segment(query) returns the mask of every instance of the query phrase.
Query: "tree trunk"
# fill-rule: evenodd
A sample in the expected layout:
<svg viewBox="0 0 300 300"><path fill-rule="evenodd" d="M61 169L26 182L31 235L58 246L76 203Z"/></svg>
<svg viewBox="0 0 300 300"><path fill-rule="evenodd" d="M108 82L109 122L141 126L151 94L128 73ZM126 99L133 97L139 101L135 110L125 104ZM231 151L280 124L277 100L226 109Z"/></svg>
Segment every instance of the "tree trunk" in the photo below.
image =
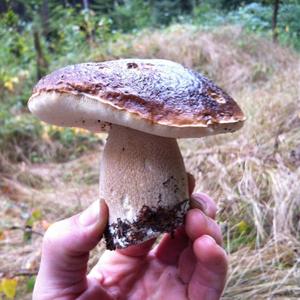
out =
<svg viewBox="0 0 300 300"><path fill-rule="evenodd" d="M280 0L274 0L273 4L273 8L272 25L272 30L273 38L273 42L277 43L278 39L277 21L277 20L279 8Z"/></svg>
<svg viewBox="0 0 300 300"><path fill-rule="evenodd" d="M44 37L48 42L50 38L49 32L50 34L49 25L49 9L48 0L43 0L41 10L41 15L42 29L42 33Z"/></svg>
<svg viewBox="0 0 300 300"><path fill-rule="evenodd" d="M83 6L84 10L89 10L89 1L87 0L83 0Z"/></svg>
<svg viewBox="0 0 300 300"><path fill-rule="evenodd" d="M34 42L34 46L36 53L36 72L37 80L38 80L43 76L46 74L48 67L48 63L46 58L43 52L40 40L40 36L37 30L34 30L33 34Z"/></svg>

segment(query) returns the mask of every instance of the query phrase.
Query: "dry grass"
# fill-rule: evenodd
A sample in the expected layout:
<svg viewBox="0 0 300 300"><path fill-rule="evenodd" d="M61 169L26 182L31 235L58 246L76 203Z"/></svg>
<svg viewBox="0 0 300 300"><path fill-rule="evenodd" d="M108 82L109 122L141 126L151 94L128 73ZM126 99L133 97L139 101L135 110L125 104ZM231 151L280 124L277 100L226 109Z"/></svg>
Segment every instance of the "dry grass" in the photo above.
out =
<svg viewBox="0 0 300 300"><path fill-rule="evenodd" d="M230 92L242 107L248 118L244 128L235 134L206 138L202 140L185 140L180 142L187 168L197 179L196 189L209 193L219 204L219 219L224 233L225 245L230 257L230 275L223 299L299 299L300 295L300 141L300 67L299 56L289 49L285 49L268 41L247 35L238 27L219 28L210 32L204 32L189 26L174 26L164 31L144 32L135 37L129 37L111 45L111 52L108 57L153 57L170 59L202 71ZM27 185L14 176L14 180L6 179L6 185L15 185L13 190L22 194L15 199L11 194L5 194L2 199L2 209L8 203L19 206L21 199L29 211L33 207L39 206L49 222L78 210L97 195L96 175L98 167L94 162L97 158L88 156L64 165L27 166L23 171L38 176L45 173L52 177L40 186ZM103 54L93 54L94 59L103 58ZM74 177L83 167L85 171ZM1 250L0 257L6 257ZM81 178L88 178L82 183ZM35 240L40 244L40 237ZM60 198L66 199L64 204ZM64 178L63 182L57 178ZM59 209L65 213L58 213Z"/></svg>

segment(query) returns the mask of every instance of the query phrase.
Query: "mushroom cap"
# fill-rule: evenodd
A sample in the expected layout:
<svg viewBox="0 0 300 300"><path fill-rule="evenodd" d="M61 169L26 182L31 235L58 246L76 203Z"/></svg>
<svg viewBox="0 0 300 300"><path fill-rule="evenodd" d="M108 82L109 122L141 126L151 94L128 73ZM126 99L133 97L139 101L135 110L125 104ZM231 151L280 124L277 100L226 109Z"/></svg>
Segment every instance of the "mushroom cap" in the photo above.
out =
<svg viewBox="0 0 300 300"><path fill-rule="evenodd" d="M60 126L84 128L96 132L107 131L113 123L156 135L175 138L192 137L197 137L235 131L241 127L245 118L243 113L235 101L225 92L204 76L177 63L166 60L154 59L121 59L112 61L76 64L59 69L41 79L34 88L33 93L28 104L30 111L43 121Z"/></svg>

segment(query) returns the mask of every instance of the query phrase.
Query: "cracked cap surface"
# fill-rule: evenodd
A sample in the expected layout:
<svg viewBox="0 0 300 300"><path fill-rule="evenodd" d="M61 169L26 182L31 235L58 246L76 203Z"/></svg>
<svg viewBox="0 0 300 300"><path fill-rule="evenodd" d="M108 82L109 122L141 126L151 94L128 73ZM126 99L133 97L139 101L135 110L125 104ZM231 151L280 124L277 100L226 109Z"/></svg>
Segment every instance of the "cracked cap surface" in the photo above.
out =
<svg viewBox="0 0 300 300"><path fill-rule="evenodd" d="M86 63L68 66L60 69L44 77L38 82L29 101L29 109L43 121L60 126L80 127L98 132L108 130L111 124L117 124L153 134L169 137L197 137L226 132L233 132L241 127L245 118L243 113L236 102L224 91L204 76L177 63L165 60L153 59L122 59L118 60L95 63Z"/></svg>

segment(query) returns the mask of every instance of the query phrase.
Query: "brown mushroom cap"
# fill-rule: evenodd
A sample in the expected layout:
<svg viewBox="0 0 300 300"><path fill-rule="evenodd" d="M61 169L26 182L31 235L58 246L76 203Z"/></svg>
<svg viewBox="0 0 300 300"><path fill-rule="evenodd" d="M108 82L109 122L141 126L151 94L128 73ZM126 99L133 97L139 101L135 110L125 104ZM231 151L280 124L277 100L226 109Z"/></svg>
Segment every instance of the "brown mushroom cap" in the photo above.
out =
<svg viewBox="0 0 300 300"><path fill-rule="evenodd" d="M185 137L197 137L236 130L241 127L245 118L243 113L235 101L225 92L204 76L177 63L165 60L151 59L123 59L98 63L86 63L69 66L57 70L41 79L35 87L32 96L29 101L29 109L42 120L55 125L84 128L97 132L104 131L113 123L157 135L176 138Z"/></svg>

